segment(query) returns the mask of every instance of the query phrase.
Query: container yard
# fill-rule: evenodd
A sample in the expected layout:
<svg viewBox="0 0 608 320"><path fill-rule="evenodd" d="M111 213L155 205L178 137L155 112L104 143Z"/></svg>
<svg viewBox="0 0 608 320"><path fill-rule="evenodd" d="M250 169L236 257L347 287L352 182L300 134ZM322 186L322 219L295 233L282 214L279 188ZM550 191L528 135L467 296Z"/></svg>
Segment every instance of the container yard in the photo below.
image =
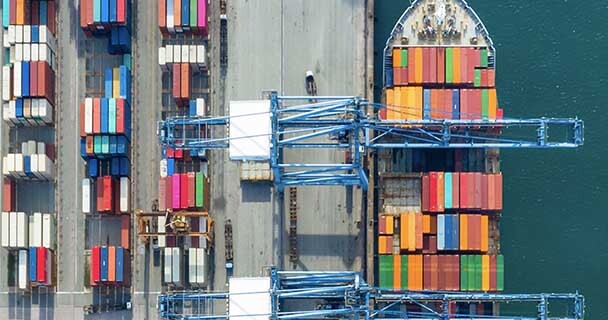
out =
<svg viewBox="0 0 608 320"><path fill-rule="evenodd" d="M583 145L582 121L575 119L547 119L513 120L499 95L496 48L478 15L462 0L416 0L401 17L381 53L373 51L374 1L357 0L347 3L267 0L263 2L232 0L77 0L67 2L36 0L3 0L1 163L3 177L0 219L0 312L8 318L119 319L265 319L277 317L350 319L403 318L449 319L518 317L504 303L527 303L539 319L547 319L549 300L568 305L566 319L583 319L585 298L578 294L506 294L511 280L504 269L509 257L500 249L505 181L500 160L500 148L574 148ZM543 129L558 123L566 126L573 140L550 140ZM373 54L383 55L382 79L373 79ZM534 134L517 140L508 134L510 128L533 128ZM382 97L374 99L374 83L382 83Z"/></svg>

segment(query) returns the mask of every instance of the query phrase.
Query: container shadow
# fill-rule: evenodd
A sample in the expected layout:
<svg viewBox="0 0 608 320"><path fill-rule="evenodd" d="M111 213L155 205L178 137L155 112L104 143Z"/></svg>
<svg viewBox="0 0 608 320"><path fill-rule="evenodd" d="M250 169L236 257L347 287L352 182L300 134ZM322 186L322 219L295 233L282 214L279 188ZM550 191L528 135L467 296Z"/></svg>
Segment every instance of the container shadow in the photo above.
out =
<svg viewBox="0 0 608 320"><path fill-rule="evenodd" d="M269 182L241 182L241 186L242 194L241 201L244 203L262 203L271 201L271 192L272 184Z"/></svg>

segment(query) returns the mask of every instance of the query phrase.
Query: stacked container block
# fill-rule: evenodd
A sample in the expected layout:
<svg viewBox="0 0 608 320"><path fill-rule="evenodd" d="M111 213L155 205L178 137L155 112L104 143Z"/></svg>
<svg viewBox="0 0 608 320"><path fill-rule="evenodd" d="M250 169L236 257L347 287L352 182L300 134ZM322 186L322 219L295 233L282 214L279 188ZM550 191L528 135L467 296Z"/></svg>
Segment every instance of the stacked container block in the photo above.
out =
<svg viewBox="0 0 608 320"><path fill-rule="evenodd" d="M94 246L91 251L90 264L90 284L93 286L98 286L102 285L107 286L129 286L130 282L130 257L128 249L120 246Z"/></svg>
<svg viewBox="0 0 608 320"><path fill-rule="evenodd" d="M21 153L10 153L3 157L3 164L2 169L4 177L10 177L15 180L27 180L50 181L54 178L52 146L41 142L30 140L22 143Z"/></svg>
<svg viewBox="0 0 608 320"><path fill-rule="evenodd" d="M80 0L80 26L87 36L90 36L94 34L106 33L114 28L127 27L130 15L130 10L131 0Z"/></svg>
<svg viewBox="0 0 608 320"><path fill-rule="evenodd" d="M164 37L180 33L196 35L206 37L208 32L207 17L207 0L158 0L158 25L160 30Z"/></svg>
<svg viewBox="0 0 608 320"><path fill-rule="evenodd" d="M431 172L422 176L422 212L443 212L447 210L454 209L482 210L487 211L497 211L502 210L502 199L503 179L501 173L492 174L477 172Z"/></svg>

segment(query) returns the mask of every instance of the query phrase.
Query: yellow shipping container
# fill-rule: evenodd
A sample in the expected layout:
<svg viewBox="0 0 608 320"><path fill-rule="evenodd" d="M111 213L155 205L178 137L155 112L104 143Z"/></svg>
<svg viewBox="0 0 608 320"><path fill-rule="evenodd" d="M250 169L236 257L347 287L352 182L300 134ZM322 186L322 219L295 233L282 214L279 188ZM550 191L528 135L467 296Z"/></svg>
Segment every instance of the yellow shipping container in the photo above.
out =
<svg viewBox="0 0 608 320"><path fill-rule="evenodd" d="M394 111L395 105L394 107L395 102L394 97L394 89L392 88L387 88L386 91L386 119L389 120L394 116Z"/></svg>
<svg viewBox="0 0 608 320"><path fill-rule="evenodd" d="M400 216L400 246L401 250L407 250L409 246L408 229L408 220L407 213L402 213Z"/></svg>
<svg viewBox="0 0 608 320"><path fill-rule="evenodd" d="M392 52L393 67L396 68L402 67L401 66L401 49L399 48L394 48Z"/></svg>
<svg viewBox="0 0 608 320"><path fill-rule="evenodd" d="M425 214L423 216L423 233L427 234L430 233L431 233L431 228L430 223L431 225L430 219L431 221L430 216L431 215Z"/></svg>
<svg viewBox="0 0 608 320"><path fill-rule="evenodd" d="M414 49L415 59L415 79L414 83L418 84L422 84L423 80L423 49L420 47L418 47Z"/></svg>
<svg viewBox="0 0 608 320"><path fill-rule="evenodd" d="M387 242L386 244L386 237L382 236L379 236L378 239L378 253L380 254L384 254L388 253L386 251Z"/></svg>
<svg viewBox="0 0 608 320"><path fill-rule="evenodd" d="M485 291L489 291L490 287L490 259L489 255L483 255L482 258L482 290Z"/></svg>
<svg viewBox="0 0 608 320"><path fill-rule="evenodd" d="M489 240L489 217L486 215L482 215L481 218L481 251L484 252L488 252L489 246L488 244Z"/></svg>
<svg viewBox="0 0 608 320"><path fill-rule="evenodd" d="M386 233L389 234L393 234L394 232L394 217L389 215L390 216L386 216Z"/></svg>
<svg viewBox="0 0 608 320"><path fill-rule="evenodd" d="M416 251L416 217L414 213L410 212L408 214L408 251L412 252Z"/></svg>
<svg viewBox="0 0 608 320"><path fill-rule="evenodd" d="M460 240L460 249L463 250L468 250L468 215L464 214L461 214L460 217L460 236L459 234Z"/></svg>
<svg viewBox="0 0 608 320"><path fill-rule="evenodd" d="M394 289L399 290L401 289L401 281L402 283L401 274L401 256L399 255L394 255L393 257L394 261L393 268L393 285Z"/></svg>
<svg viewBox="0 0 608 320"><path fill-rule="evenodd" d="M457 47L453 47L453 83L461 83L461 48Z"/></svg>
<svg viewBox="0 0 608 320"><path fill-rule="evenodd" d="M422 281L423 275L423 270L422 265L423 261L423 255L408 255L408 290L419 291L423 289Z"/></svg>
<svg viewBox="0 0 608 320"><path fill-rule="evenodd" d="M495 88L491 88L490 90L489 88L489 100L488 115L488 119L491 120L496 120L496 115L498 106L497 97L497 92Z"/></svg>
<svg viewBox="0 0 608 320"><path fill-rule="evenodd" d="M113 77L112 86L112 97L115 98L119 98L120 96L120 75L119 68L113 68L113 74L112 72Z"/></svg>

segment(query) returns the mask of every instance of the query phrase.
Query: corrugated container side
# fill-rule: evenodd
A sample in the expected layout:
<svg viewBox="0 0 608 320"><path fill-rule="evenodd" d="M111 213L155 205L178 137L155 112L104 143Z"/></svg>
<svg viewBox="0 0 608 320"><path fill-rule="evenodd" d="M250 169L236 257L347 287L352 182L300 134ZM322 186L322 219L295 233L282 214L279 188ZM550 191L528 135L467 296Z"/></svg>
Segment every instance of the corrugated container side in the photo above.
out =
<svg viewBox="0 0 608 320"><path fill-rule="evenodd" d="M122 247L128 250L130 247L130 216L126 215L122 215L121 218L121 247Z"/></svg>
<svg viewBox="0 0 608 320"><path fill-rule="evenodd" d="M165 248L164 251L164 266L163 279L165 283L171 283L172 279L172 248Z"/></svg>
<svg viewBox="0 0 608 320"><path fill-rule="evenodd" d="M109 246L108 249L108 282L115 282L116 280L116 248L113 246Z"/></svg>
<svg viewBox="0 0 608 320"><path fill-rule="evenodd" d="M393 276L394 270L393 268L394 260L392 256L384 255L378 256L379 272L379 284L380 288L389 289L393 289L393 281L394 277Z"/></svg>

